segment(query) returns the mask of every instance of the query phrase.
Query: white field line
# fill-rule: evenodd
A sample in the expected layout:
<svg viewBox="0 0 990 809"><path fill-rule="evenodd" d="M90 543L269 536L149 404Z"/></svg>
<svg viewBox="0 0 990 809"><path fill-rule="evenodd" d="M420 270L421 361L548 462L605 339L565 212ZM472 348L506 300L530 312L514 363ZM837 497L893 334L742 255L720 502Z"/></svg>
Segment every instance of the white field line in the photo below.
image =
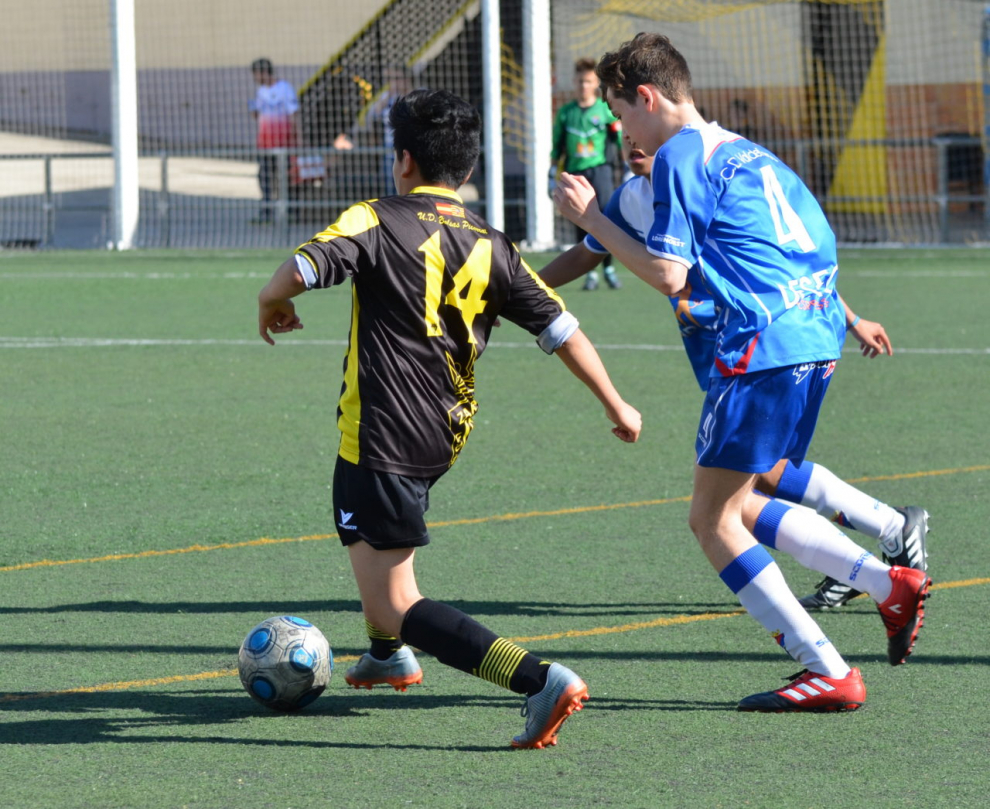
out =
<svg viewBox="0 0 990 809"><path fill-rule="evenodd" d="M0 349L77 348L138 347L230 346L267 347L259 338L245 339L231 339L123 338L63 337L20 337L0 336ZM990 355L990 348L923 348L895 348L895 354L944 355ZM641 351L654 352L683 351L683 345L635 344L596 344L598 351ZM348 344L346 340L320 339L286 339L279 342L279 346L315 346L344 347ZM492 342L488 346L495 349L532 349L537 347L534 342ZM843 353L859 353L858 347L847 347Z"/></svg>
<svg viewBox="0 0 990 809"><path fill-rule="evenodd" d="M909 278L986 278L990 279L990 271L964 270L947 270L931 269L929 270L913 270L905 271L893 270L889 271L871 270L850 270L843 273L846 277L850 276L868 278L894 278L898 279Z"/></svg>
<svg viewBox="0 0 990 809"><path fill-rule="evenodd" d="M271 276L272 272L230 272L214 275L207 275L178 272L87 272L58 271L54 272L0 272L0 280L36 280L41 281L60 280L152 280L156 281L167 280L201 280L205 281L226 280L268 280Z"/></svg>
<svg viewBox="0 0 990 809"><path fill-rule="evenodd" d="M227 272L220 274L196 274L185 272L118 272L106 271L82 272L67 270L50 272L0 272L0 280L33 280L37 281L90 280L142 280L163 281L176 280L180 281L191 280L211 281L222 280L268 280L271 276L271 272ZM845 270L844 275L867 278L983 278L990 279L990 268L986 271L974 270L924 269L922 270Z"/></svg>

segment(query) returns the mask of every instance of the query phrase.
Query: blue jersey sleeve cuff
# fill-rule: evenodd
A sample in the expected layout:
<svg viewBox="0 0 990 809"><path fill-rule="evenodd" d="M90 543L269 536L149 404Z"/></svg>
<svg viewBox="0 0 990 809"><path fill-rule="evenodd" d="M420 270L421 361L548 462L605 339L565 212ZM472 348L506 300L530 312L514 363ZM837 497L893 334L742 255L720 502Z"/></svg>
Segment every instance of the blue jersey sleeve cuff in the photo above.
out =
<svg viewBox="0 0 990 809"><path fill-rule="evenodd" d="M608 255L608 250L603 247L596 239L589 234L583 238L583 246L591 252L600 255Z"/></svg>
<svg viewBox="0 0 990 809"><path fill-rule="evenodd" d="M655 256L680 263L689 269L694 265L694 262L688 259L678 255L654 249L648 245L646 245L648 252Z"/></svg>
<svg viewBox="0 0 990 809"><path fill-rule="evenodd" d="M579 327L579 322L573 315L565 311L560 314L538 337L536 342L545 353L552 354L570 338Z"/></svg>

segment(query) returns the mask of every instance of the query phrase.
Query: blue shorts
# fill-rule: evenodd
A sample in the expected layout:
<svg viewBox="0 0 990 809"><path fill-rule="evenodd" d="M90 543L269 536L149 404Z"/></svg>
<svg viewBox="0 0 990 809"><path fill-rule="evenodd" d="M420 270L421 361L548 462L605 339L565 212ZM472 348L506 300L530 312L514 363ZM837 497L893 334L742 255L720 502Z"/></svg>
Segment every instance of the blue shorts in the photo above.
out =
<svg viewBox="0 0 990 809"><path fill-rule="evenodd" d="M700 466L722 468L751 473L768 472L781 458L800 463L804 458L813 435L821 405L836 365L834 360L796 365L725 378L712 378L703 407L696 444L697 462Z"/></svg>

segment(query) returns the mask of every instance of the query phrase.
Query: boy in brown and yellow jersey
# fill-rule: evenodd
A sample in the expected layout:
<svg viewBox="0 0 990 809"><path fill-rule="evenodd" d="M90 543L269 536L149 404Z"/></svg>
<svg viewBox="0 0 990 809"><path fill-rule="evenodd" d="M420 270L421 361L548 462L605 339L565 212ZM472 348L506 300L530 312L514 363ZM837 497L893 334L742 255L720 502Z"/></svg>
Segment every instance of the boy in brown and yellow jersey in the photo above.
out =
<svg viewBox="0 0 990 809"><path fill-rule="evenodd" d="M511 741L516 748L553 745L562 722L587 699L587 687L575 673L560 664L543 661L450 606L422 597L413 570L415 549L430 542L425 520L430 488L453 463L472 429L477 406L474 396L475 363L484 350L497 316L530 330L545 353L556 353L601 401L619 439L636 442L641 424L639 413L623 401L613 387L598 356L559 297L538 280L506 236L466 209L455 190L468 178L480 151L480 118L474 109L447 91L416 90L394 104L390 122L395 132L394 180L401 195L354 205L333 225L300 247L278 270L259 296L259 331L264 340L303 327L290 299L310 288L328 288L351 278L352 315L338 419L342 439L334 475L334 512L340 541L348 548L372 647L344 677L355 688L386 684L402 689L423 679L421 669L409 646L419 647L446 664L527 696L528 719L523 733Z"/></svg>

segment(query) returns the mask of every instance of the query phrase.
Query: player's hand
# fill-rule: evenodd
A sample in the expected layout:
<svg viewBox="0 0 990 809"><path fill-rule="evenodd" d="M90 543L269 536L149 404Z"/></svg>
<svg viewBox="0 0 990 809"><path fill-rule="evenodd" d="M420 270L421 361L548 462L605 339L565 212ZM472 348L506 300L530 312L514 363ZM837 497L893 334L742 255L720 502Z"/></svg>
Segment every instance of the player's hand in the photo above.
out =
<svg viewBox="0 0 990 809"><path fill-rule="evenodd" d="M628 443L634 443L638 440L642 426L642 418L640 413L634 408L623 402L616 410L606 409L607 416L616 426L612 429L612 433L621 440Z"/></svg>
<svg viewBox="0 0 990 809"><path fill-rule="evenodd" d="M558 179L557 186L552 195L555 203L563 216L573 223L582 227L590 214L599 213L597 199L594 189L585 177L578 175L573 175L563 172Z"/></svg>
<svg viewBox="0 0 990 809"><path fill-rule="evenodd" d="M883 326L879 323L860 318L858 323L848 329L860 344L860 349L863 356L871 359L881 354L893 355L893 351L891 343Z"/></svg>
<svg viewBox="0 0 990 809"><path fill-rule="evenodd" d="M294 303L290 300L282 300L266 301L259 298L259 333L263 340L272 346L276 343L269 334L269 330L272 334L280 334L302 329L303 324L295 312Z"/></svg>

